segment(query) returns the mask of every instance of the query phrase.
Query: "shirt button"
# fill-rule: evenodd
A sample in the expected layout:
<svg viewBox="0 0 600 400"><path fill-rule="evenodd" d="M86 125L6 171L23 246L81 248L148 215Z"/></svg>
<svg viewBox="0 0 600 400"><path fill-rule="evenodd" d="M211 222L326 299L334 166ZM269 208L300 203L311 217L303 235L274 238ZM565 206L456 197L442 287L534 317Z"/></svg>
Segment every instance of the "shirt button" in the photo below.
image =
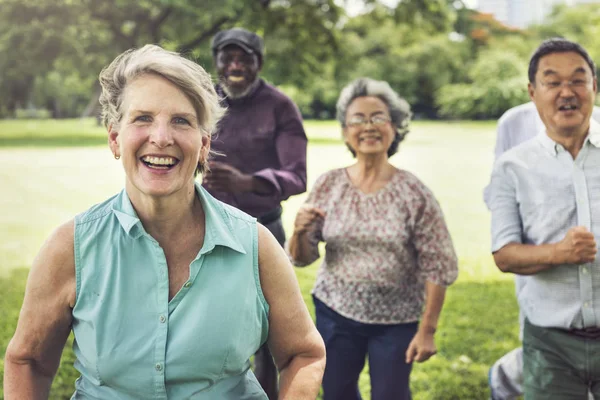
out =
<svg viewBox="0 0 600 400"><path fill-rule="evenodd" d="M189 281L185 283L184 286L184 287L189 288L191 286L191 282Z"/></svg>
<svg viewBox="0 0 600 400"><path fill-rule="evenodd" d="M585 308L589 307L589 302L585 302L584 305L584 307L587 307Z"/></svg>
<svg viewBox="0 0 600 400"><path fill-rule="evenodd" d="M166 321L166 317L164 315L160 315L160 321L161 323L165 323Z"/></svg>
<svg viewBox="0 0 600 400"><path fill-rule="evenodd" d="M587 268L583 267L582 269L582 273L585 274L587 274L588 271Z"/></svg>
<svg viewBox="0 0 600 400"><path fill-rule="evenodd" d="M161 370L162 372L162 365L158 363L155 365L155 369L160 372Z"/></svg>

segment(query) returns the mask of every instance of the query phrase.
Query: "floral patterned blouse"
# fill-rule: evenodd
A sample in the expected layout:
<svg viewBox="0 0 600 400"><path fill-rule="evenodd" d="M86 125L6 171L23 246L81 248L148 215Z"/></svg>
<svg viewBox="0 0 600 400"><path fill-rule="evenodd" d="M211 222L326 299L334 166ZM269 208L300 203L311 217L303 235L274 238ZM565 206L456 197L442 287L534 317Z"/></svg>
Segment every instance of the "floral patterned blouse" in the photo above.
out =
<svg viewBox="0 0 600 400"><path fill-rule="evenodd" d="M306 202L326 211L326 216L322 224L315 224L309 235L312 250L310 264L319 258L318 242L326 241L325 253L312 294L340 315L362 323L381 324L398 324L418 321L423 309L426 280L446 287L456 280L458 273L456 254L441 210L431 191L417 178L407 171L397 170L388 183L375 193L366 194L355 187L350 180L345 168L328 171L318 178Z"/></svg>

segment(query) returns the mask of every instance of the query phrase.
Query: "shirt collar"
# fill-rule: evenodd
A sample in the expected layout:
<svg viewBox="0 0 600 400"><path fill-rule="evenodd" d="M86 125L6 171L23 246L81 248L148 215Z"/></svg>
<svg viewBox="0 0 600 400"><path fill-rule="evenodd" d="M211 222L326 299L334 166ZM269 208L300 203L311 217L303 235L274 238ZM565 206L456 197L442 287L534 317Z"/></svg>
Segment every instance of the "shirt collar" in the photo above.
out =
<svg viewBox="0 0 600 400"><path fill-rule="evenodd" d="M203 254L211 251L216 246L224 246L243 254L247 254L234 232L230 217L225 211L222 205L202 188L200 184L196 181L195 188L202 205L205 217L205 231L204 244L199 254ZM134 239L138 238L146 233L140 220L137 215L129 198L124 188L113 203L113 211L125 233Z"/></svg>
<svg viewBox="0 0 600 400"><path fill-rule="evenodd" d="M557 143L548 136L545 129L539 131L536 137L542 145L552 156L556 156L560 151L564 151L563 146ZM600 124L593 119L590 119L590 125L588 133L584 142L584 147L587 142L591 143L594 147L600 147Z"/></svg>
<svg viewBox="0 0 600 400"><path fill-rule="evenodd" d="M592 145L596 147L600 147L600 123L597 122L593 119L591 119L590 124L589 133L587 139Z"/></svg>

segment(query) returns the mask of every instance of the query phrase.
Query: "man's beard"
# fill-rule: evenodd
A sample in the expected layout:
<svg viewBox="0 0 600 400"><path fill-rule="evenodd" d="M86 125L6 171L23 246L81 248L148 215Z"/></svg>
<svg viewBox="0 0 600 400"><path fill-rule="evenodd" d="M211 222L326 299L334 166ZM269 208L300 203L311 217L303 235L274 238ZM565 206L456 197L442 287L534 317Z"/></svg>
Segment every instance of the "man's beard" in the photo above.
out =
<svg viewBox="0 0 600 400"><path fill-rule="evenodd" d="M227 98L235 100L235 99L239 99L245 97L251 93L257 86L259 81L258 77L256 77L253 82L252 82L243 89L238 89L230 87L227 82L226 78L221 80L221 86L224 92L227 96Z"/></svg>

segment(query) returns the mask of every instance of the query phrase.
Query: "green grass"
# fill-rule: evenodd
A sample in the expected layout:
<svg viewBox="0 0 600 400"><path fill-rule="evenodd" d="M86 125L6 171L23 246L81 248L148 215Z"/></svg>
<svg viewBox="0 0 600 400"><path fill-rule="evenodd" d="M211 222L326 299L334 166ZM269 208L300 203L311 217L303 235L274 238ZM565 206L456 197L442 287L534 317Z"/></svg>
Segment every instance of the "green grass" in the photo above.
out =
<svg viewBox="0 0 600 400"><path fill-rule="evenodd" d="M487 369L501 355L518 345L517 311L512 278L497 271L489 254L489 215L482 201L482 191L489 176L494 138L494 124L490 122L439 122L417 121L398 154L391 159L393 163L414 173L432 189L443 208L460 261L459 281L449 288L436 339L439 353L427 363L414 365L411 382L415 399L474 399L486 399L489 394L486 382ZM0 357L4 355L5 348L14 330L21 302L27 270L40 246L53 228L79 212L117 192L123 186L124 176L120 163L114 160L107 146L105 130L95 126L93 120L69 121L0 121L0 186L4 194L0 199L0 261L0 338ZM306 121L310 142L308 160L309 187L322 172L352 163L352 158L341 142L339 126L333 121ZM76 373L72 367L73 353L67 346L58 375L54 382L52 399L68 399L72 391ZM318 266L317 262L309 267L295 270L309 310L313 311L310 293ZM290 232L295 214L306 195L300 195L287 200L283 217L286 230ZM366 368L361 377L360 385L365 399L369 398L368 372Z"/></svg>

